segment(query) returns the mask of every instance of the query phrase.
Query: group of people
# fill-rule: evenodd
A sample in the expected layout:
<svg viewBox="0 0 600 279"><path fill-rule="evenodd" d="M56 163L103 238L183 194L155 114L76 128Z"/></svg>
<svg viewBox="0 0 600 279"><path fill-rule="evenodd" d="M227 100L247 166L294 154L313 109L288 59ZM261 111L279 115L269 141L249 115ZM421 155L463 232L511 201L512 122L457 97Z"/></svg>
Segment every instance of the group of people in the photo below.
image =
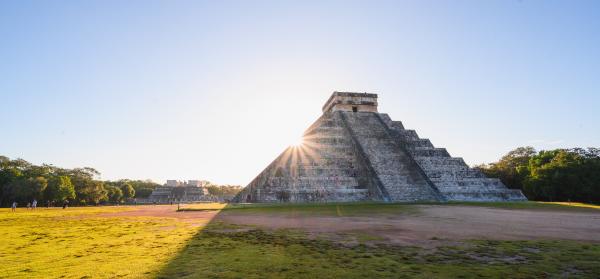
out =
<svg viewBox="0 0 600 279"><path fill-rule="evenodd" d="M35 210L37 207L37 203L38 203L36 199L35 198L32 202L28 202L27 205L27 209L30 210ZM16 201L13 201L11 208L11 209L13 212L16 211L18 204Z"/></svg>
<svg viewBox="0 0 600 279"><path fill-rule="evenodd" d="M35 210L37 207L38 202L35 198L32 202L28 202L27 205L27 209L30 210ZM11 208L12 212L15 212L18 205L19 204L15 201L12 202ZM64 200L63 203L62 208L65 209L68 207L69 203L69 201L68 200ZM47 207L50 207L51 202L49 200L47 203Z"/></svg>

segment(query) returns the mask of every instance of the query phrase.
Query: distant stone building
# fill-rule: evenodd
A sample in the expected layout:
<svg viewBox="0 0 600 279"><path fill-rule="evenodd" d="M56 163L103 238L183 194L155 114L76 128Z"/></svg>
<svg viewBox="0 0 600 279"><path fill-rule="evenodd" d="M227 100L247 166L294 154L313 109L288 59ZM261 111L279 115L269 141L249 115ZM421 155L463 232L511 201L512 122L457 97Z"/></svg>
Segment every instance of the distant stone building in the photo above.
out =
<svg viewBox="0 0 600 279"><path fill-rule="evenodd" d="M166 203L182 201L188 202L191 201L201 201L208 200L208 191L205 187L208 183L207 181L195 180L190 180L186 182L175 180L169 180L162 186L155 188L147 200L151 202L162 203Z"/></svg>
<svg viewBox="0 0 600 279"><path fill-rule="evenodd" d="M167 180L165 185L164 186L172 187L183 186L184 183L180 181L176 180Z"/></svg>
<svg viewBox="0 0 600 279"><path fill-rule="evenodd" d="M415 131L405 129L400 121L392 121L387 114L378 113L377 94L343 92L334 92L323 107L323 115L304 132L302 145L288 148L235 197L236 202L312 202L345 201L513 201L527 200L519 190L507 189L500 180L487 177L479 171L471 168L460 158L450 156L446 149L434 147L430 141L419 137Z"/></svg>
<svg viewBox="0 0 600 279"><path fill-rule="evenodd" d="M211 182L204 180L189 180L186 182L186 186L204 187L205 187Z"/></svg>

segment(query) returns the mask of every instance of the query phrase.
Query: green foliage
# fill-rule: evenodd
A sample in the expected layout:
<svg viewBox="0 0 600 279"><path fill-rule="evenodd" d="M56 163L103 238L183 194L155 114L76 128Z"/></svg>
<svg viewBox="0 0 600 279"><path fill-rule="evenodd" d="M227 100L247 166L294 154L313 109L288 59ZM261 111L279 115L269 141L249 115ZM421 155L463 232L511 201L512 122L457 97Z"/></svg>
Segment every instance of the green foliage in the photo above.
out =
<svg viewBox="0 0 600 279"><path fill-rule="evenodd" d="M45 199L49 201L55 201L72 200L76 197L75 193L75 189L73 185L69 176L63 175L59 175L61 176L56 176L51 178L50 182L44 194Z"/></svg>
<svg viewBox="0 0 600 279"><path fill-rule="evenodd" d="M113 203L120 203L123 201L124 195L122 189L118 187L107 185L105 185L105 188L107 192L107 200Z"/></svg>
<svg viewBox="0 0 600 279"><path fill-rule="evenodd" d="M134 197L135 195L135 190L132 185L128 183L124 183L121 187L122 192L124 200L128 200Z"/></svg>
<svg viewBox="0 0 600 279"><path fill-rule="evenodd" d="M116 181L105 181L105 185L109 185L114 186L121 188L123 192L125 192L123 188L126 184L133 186L134 194L129 198L148 198L152 192L155 188L161 186L161 185L150 180L135 180L123 179Z"/></svg>
<svg viewBox="0 0 600 279"><path fill-rule="evenodd" d="M524 194L531 200L552 201L575 201L593 203L600 203L600 149L590 148L586 150L577 148L573 149L560 149L536 152L532 147L522 147L510 152L499 161L486 166L482 166L481 170L489 176L499 178L510 188L522 189Z"/></svg>
<svg viewBox="0 0 600 279"><path fill-rule="evenodd" d="M161 185L150 180L127 180L128 183L132 185L135 191L135 198L148 198L152 192L155 188L161 186Z"/></svg>
<svg viewBox="0 0 600 279"><path fill-rule="evenodd" d="M77 198L79 203L85 205L96 205L102 200L107 200L107 193L105 189L102 181L84 179L82 180L78 180L74 183L77 194Z"/></svg>
<svg viewBox="0 0 600 279"><path fill-rule="evenodd" d="M96 179L100 173L95 169L86 167L82 168L66 169L44 164L40 166L34 165L22 159L11 160L7 157L0 155L0 206L9 206L13 201L22 202L30 202L34 199L58 202L64 200L69 200L76 205L95 205L105 201L120 202L124 199L130 200L135 197L148 197L152 190L160 185L149 180L144 181L140 180L101 181ZM109 186L118 188L118 191L111 188Z"/></svg>
<svg viewBox="0 0 600 279"><path fill-rule="evenodd" d="M27 178L22 176L7 184L5 188L5 192L10 193L10 198L19 202L30 202L34 199L40 200L43 196L43 193L47 186L47 180L43 177L31 177Z"/></svg>
<svg viewBox="0 0 600 279"><path fill-rule="evenodd" d="M498 162L489 164L488 166L484 166L483 170L488 176L500 178L507 187L515 189L523 189L523 180L528 174L527 166L531 157L535 155L537 151L532 147L519 147L502 157Z"/></svg>

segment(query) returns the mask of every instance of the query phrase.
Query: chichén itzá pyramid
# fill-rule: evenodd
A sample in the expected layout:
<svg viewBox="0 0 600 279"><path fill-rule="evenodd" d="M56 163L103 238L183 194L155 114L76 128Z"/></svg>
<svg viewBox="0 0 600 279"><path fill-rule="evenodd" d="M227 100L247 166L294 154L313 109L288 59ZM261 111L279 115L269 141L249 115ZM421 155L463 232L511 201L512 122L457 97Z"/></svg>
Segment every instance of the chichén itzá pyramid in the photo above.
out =
<svg viewBox="0 0 600 279"><path fill-rule="evenodd" d="M420 201L516 201L527 200L520 190L508 189L499 179L486 177L481 171L469 167L462 158L451 157L445 148L435 148L429 139L420 138L414 130L407 130L400 121L393 121L387 114L378 112L377 94L344 92L334 92L323 107L323 115L304 132L302 145L289 147L236 196L235 202L328 202L373 201L405 202Z"/></svg>

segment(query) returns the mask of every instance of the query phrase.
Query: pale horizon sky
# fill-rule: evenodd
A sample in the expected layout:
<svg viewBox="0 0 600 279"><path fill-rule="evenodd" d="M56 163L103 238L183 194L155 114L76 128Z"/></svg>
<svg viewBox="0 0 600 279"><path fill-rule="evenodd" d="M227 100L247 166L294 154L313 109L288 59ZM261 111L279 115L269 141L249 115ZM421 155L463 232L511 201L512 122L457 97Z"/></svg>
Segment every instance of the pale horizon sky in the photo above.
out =
<svg viewBox="0 0 600 279"><path fill-rule="evenodd" d="M100 170L103 179L150 179L162 183L167 179L205 179L216 183L246 185L321 115L321 107L333 91L378 92L380 109L438 147L446 147L452 156L461 157L470 165L495 161L515 147L531 145L538 149L600 146L600 85L600 1L529 1L0 1L0 155L69 168L88 166Z"/></svg>

